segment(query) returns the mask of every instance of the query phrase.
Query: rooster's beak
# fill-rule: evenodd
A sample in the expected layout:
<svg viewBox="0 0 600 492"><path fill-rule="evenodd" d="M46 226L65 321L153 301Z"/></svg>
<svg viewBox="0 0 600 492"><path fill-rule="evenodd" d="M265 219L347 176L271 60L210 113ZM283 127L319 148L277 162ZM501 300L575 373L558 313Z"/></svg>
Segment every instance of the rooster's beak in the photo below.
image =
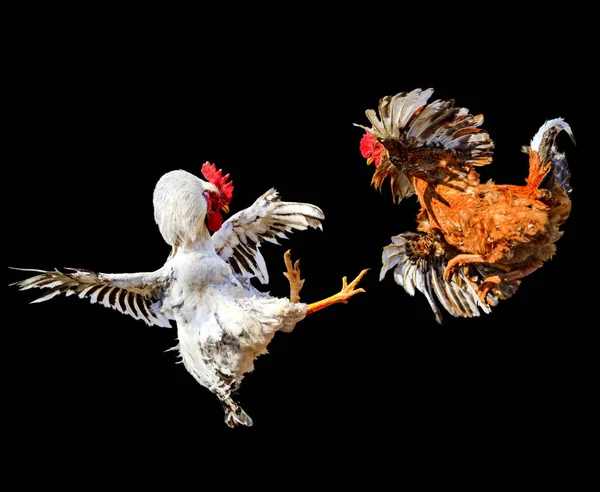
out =
<svg viewBox="0 0 600 492"><path fill-rule="evenodd" d="M374 158L373 157L369 157L366 162L367 162L367 165L370 165L374 160Z"/></svg>
<svg viewBox="0 0 600 492"><path fill-rule="evenodd" d="M225 205L222 205L221 210L226 213L229 213L229 206L227 204L223 204Z"/></svg>

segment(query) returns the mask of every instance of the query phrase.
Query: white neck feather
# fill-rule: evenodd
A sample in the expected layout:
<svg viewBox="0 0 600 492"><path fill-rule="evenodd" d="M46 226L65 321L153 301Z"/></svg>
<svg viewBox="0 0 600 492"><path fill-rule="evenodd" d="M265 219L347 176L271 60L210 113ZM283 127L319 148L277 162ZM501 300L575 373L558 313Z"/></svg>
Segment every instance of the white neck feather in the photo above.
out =
<svg viewBox="0 0 600 492"><path fill-rule="evenodd" d="M207 202L204 195L205 191L217 191L216 187L192 174L182 170L176 170L165 174L159 180L155 188L153 198L155 220L165 241L173 247L203 241L210 238L210 234L206 226L205 221L207 210Z"/></svg>

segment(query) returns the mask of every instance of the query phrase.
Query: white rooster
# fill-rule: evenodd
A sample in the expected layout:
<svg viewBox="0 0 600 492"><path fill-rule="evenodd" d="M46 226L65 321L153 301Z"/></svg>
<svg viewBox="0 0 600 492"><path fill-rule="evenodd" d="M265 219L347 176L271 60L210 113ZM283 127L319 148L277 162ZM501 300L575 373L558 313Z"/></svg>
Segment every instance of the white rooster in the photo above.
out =
<svg viewBox="0 0 600 492"><path fill-rule="evenodd" d="M170 320L174 320L177 326L178 348L184 366L198 382L216 395L224 408L226 425L230 426L254 424L249 416L231 396L237 391L245 374L253 370L255 359L265 351L277 331L289 332L309 314L336 303L346 303L350 297L365 290L355 288L367 271L363 270L349 285L343 277L342 291L328 298L312 304L299 303L299 293L303 283L297 261L292 265L289 249L284 256L290 288L290 299L274 297L255 288L251 283L253 276L265 285L269 280L267 269L259 248L266 240L278 245L277 238L286 238L285 233L310 227L322 229L323 211L315 205L281 201L275 188L268 190L249 207L233 215L223 223L221 211L227 212L233 189L232 183L212 164L206 162L202 168L203 180L188 172L181 170L169 171L158 180L153 197L155 220L165 241L173 248L165 264L157 271L145 273L106 274L79 269L64 271L24 270L36 272L35 276L13 283L23 290L34 288L46 289L47 293L32 302L45 301L59 294L75 295L117 310L152 325L171 327Z"/></svg>

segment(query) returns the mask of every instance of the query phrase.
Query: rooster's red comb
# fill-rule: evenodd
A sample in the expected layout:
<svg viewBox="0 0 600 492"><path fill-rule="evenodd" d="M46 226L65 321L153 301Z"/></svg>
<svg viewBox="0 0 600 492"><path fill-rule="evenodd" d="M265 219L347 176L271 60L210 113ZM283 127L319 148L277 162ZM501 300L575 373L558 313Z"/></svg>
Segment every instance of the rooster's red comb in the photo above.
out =
<svg viewBox="0 0 600 492"><path fill-rule="evenodd" d="M224 175L223 177L221 169L217 170L216 166L207 161L202 166L201 172L205 178L219 189L224 203L230 203L232 199L233 186L232 182L226 182L229 178L229 174Z"/></svg>
<svg viewBox="0 0 600 492"><path fill-rule="evenodd" d="M375 144L377 140L370 132L365 132L360 142L360 150L363 157L366 158L372 157Z"/></svg>

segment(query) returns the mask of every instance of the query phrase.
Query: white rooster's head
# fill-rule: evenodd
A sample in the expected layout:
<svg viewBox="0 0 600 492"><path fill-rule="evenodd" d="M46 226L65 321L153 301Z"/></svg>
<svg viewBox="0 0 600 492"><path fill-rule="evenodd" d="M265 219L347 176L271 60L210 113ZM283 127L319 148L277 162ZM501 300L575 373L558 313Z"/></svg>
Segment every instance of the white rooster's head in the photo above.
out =
<svg viewBox="0 0 600 492"><path fill-rule="evenodd" d="M231 182L227 182L229 175L223 176L221 170L217 170L215 165L205 162L202 167L202 174L209 181L205 181L190 173L182 170L177 170L166 173L159 180L156 185L153 196L154 212L155 220L164 239L170 246L195 242L198 237L220 229L223 221L222 212L228 213L232 196L233 186Z"/></svg>

